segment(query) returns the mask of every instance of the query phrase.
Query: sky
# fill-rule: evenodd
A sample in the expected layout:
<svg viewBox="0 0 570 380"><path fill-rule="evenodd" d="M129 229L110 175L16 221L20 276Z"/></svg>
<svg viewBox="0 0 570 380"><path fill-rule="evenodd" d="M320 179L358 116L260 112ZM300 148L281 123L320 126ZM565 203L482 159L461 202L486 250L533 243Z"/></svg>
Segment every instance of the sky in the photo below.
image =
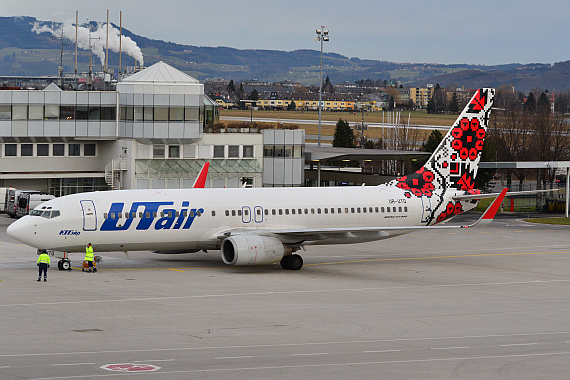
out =
<svg viewBox="0 0 570 380"><path fill-rule="evenodd" d="M454 0L394 0L390 1L362 0L329 0L325 1L297 0L276 1L272 0L228 0L205 1L175 0L91 0L24 0L18 1L0 0L0 16L31 16L43 21L73 21L78 10L80 23L87 19L104 22L109 9L109 21L118 25L121 11L123 27L136 34L150 38L197 46L223 46L241 49L264 49L290 51L301 49L320 50L320 43L315 40L317 27L325 26L329 31L330 41L324 43L324 52L333 52L346 56L395 62L461 64L553 63L570 60L568 18L570 14L570 1L566 0Z"/></svg>

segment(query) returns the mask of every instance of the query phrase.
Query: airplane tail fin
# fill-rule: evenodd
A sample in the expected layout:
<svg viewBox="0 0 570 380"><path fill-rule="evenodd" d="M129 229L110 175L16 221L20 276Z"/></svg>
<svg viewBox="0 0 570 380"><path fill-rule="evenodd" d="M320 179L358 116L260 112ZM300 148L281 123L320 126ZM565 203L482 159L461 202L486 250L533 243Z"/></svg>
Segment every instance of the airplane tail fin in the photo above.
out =
<svg viewBox="0 0 570 380"><path fill-rule="evenodd" d="M420 197L425 196L430 197L435 189L448 189L463 190L469 192L473 191L475 179L487 130L490 113L494 98L495 90L490 88L484 88L477 91L432 155L421 169L409 175L397 178L386 185L396 186L406 191L406 197L416 196Z"/></svg>
<svg viewBox="0 0 570 380"><path fill-rule="evenodd" d="M205 162L201 170L192 187L195 188L204 188L208 173L209 167L210 162Z"/></svg>

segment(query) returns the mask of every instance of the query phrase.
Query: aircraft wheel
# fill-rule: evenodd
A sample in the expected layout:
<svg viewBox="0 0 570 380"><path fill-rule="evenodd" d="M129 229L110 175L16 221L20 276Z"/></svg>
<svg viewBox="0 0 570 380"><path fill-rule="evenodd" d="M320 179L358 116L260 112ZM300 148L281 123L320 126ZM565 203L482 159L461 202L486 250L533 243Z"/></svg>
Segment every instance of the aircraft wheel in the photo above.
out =
<svg viewBox="0 0 570 380"><path fill-rule="evenodd" d="M282 268L285 269L289 269L289 260L291 256L284 256L280 262Z"/></svg>
<svg viewBox="0 0 570 380"><path fill-rule="evenodd" d="M71 265L70 261L66 260L62 260L61 263L61 270L71 270ZM58 265L59 267L59 262Z"/></svg>
<svg viewBox="0 0 570 380"><path fill-rule="evenodd" d="M63 270L62 266L63 260L59 260L57 264L59 270Z"/></svg>
<svg viewBox="0 0 570 380"><path fill-rule="evenodd" d="M301 256L296 254L294 254L290 256L289 262L288 269L293 270L299 270L302 268L303 264L303 260Z"/></svg>

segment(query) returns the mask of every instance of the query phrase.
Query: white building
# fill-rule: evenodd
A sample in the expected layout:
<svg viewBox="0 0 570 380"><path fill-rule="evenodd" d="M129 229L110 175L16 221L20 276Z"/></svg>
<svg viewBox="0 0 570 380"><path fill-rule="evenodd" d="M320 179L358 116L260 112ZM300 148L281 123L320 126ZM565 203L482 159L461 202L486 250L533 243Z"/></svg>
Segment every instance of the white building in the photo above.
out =
<svg viewBox="0 0 570 380"><path fill-rule="evenodd" d="M218 119L217 104L204 95L203 85L195 79L164 63L160 62L129 77L117 84L117 91L62 91L53 84L42 90L0 90L0 186L45 190L57 196L78 192L109 189L160 188L190 188L204 161L211 161L207 187L270 186L300 186L303 182L303 162L304 130L266 130L261 133L207 133L209 125ZM275 149L264 158L264 135ZM297 172L284 178L276 178L273 173L280 173L282 166L285 173ZM264 164L272 169L271 179L263 174ZM282 150L291 152L290 157L275 156Z"/></svg>

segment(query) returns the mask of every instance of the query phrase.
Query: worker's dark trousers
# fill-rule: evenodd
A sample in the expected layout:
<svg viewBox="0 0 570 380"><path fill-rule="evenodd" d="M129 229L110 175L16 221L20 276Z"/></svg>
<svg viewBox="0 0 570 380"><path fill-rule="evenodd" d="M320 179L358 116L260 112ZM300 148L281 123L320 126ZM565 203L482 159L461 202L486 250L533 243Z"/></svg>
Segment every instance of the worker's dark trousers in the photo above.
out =
<svg viewBox="0 0 570 380"><path fill-rule="evenodd" d="M48 264L44 263L40 263L39 266L39 271L38 280L41 279L42 274L42 270L44 274L44 279L47 279L47 270Z"/></svg>

